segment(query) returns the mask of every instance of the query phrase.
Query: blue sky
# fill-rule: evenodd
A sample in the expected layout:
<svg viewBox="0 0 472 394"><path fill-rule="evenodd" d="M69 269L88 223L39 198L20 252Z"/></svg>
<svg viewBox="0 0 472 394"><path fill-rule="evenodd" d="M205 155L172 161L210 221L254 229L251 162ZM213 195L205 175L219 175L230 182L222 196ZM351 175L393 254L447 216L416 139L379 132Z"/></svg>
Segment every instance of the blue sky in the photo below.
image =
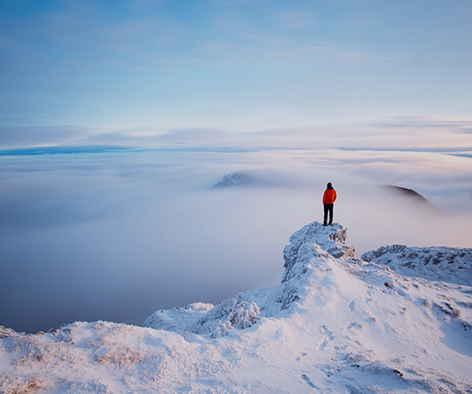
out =
<svg viewBox="0 0 472 394"><path fill-rule="evenodd" d="M127 129L161 132L183 128L208 128L227 131L253 131L379 120L385 117L408 116L439 116L443 119L470 119L472 76L472 3L468 0L441 1L435 0L401 1L341 0L296 1L234 0L156 1L53 1L1 0L0 5L0 130L4 144L19 147L41 144L69 143L75 139Z"/></svg>

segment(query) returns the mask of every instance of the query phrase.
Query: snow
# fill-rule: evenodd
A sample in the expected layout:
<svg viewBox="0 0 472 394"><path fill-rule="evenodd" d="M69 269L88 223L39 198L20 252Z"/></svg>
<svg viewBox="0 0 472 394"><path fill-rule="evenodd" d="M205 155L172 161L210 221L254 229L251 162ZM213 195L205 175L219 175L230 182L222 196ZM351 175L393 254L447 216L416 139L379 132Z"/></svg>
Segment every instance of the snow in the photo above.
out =
<svg viewBox="0 0 472 394"><path fill-rule="evenodd" d="M155 312L145 322L143 327L107 322L76 322L47 333L24 335L0 328L0 388L2 393L256 393L388 393L472 392L472 289L470 281L470 249L438 248L410 248L394 245L364 254L361 259L354 258L354 248L346 243L347 229L339 224L325 227L314 221L293 234L284 250L285 270L280 285L270 288L252 289L225 300L219 305L195 303L183 308Z"/></svg>
<svg viewBox="0 0 472 394"><path fill-rule="evenodd" d="M258 306L253 302L248 302L238 298L231 298L224 301L216 307L211 304L195 303L183 308L178 307L168 311L157 311L144 322L144 326L156 329L162 329L182 333L194 333L203 335L208 334L213 338L228 335L229 331L235 328L240 329L251 327L255 323L260 312Z"/></svg>
<svg viewBox="0 0 472 394"><path fill-rule="evenodd" d="M418 247L408 247L404 245L392 245L390 246L383 246L376 250L365 253L360 257L365 261L378 263L387 265L396 272L405 276L420 276L432 280L443 281L472 286L472 249L465 248L435 247L422 248Z"/></svg>

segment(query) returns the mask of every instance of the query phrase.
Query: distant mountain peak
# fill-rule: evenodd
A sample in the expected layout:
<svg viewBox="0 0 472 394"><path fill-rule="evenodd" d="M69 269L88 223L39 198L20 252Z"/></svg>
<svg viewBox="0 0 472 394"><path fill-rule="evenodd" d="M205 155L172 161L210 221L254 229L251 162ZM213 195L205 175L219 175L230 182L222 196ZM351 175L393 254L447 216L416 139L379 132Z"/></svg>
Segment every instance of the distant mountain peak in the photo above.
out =
<svg viewBox="0 0 472 394"><path fill-rule="evenodd" d="M222 180L217 183L212 187L217 189L220 188L249 187L265 187L276 186L278 182L275 174L269 171L265 172L261 171L243 170L245 171L238 171L227 174L223 176Z"/></svg>
<svg viewBox="0 0 472 394"><path fill-rule="evenodd" d="M442 215L445 214L441 210L420 194L414 190L409 188L393 185L384 185L383 188L396 194L400 196L408 199L413 202L417 202L434 213Z"/></svg>
<svg viewBox="0 0 472 394"><path fill-rule="evenodd" d="M215 184L214 187L215 188L235 187L240 186L254 185L258 183L257 177L255 177L253 173L246 171L242 172L235 172L224 175L222 180Z"/></svg>
<svg viewBox="0 0 472 394"><path fill-rule="evenodd" d="M396 192L404 196L407 196L423 202L428 202L429 204L429 201L420 194L414 190L412 189L394 185L384 185L383 187Z"/></svg>

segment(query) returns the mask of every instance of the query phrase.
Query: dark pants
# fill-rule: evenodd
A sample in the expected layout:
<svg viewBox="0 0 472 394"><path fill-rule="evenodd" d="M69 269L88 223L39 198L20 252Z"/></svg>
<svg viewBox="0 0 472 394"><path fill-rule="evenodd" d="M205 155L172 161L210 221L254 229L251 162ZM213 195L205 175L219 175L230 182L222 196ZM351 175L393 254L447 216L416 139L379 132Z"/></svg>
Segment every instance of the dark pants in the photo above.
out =
<svg viewBox="0 0 472 394"><path fill-rule="evenodd" d="M327 219L328 221L328 213L329 215L329 224L332 224L333 218L333 212L334 204L324 204L324 220L323 224L326 225L328 224Z"/></svg>

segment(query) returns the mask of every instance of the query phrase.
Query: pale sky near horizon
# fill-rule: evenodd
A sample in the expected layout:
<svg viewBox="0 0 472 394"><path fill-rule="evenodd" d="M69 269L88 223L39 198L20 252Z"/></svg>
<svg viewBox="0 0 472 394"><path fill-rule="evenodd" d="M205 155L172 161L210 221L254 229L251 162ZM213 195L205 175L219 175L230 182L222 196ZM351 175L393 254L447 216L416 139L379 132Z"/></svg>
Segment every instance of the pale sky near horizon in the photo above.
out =
<svg viewBox="0 0 472 394"><path fill-rule="evenodd" d="M268 1L264 0L124 1L53 1L1 0L0 8L0 134L3 147L25 147L43 144L67 144L80 137L129 129L151 133L187 128L204 128L227 131L249 131L318 126L380 120L390 117L434 117L441 120L470 120L472 72L472 3L468 0L373 1L369 0Z"/></svg>

